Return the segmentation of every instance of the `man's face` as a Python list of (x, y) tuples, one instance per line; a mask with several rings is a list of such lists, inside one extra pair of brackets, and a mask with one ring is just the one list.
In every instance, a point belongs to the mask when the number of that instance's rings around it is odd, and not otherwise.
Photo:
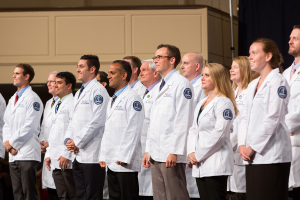
[(160, 56), (164, 56), (159, 59), (155, 59), (154, 61), (156, 66), (156, 71), (161, 73), (164, 74), (164, 72), (168, 71), (170, 69), (171, 63), (167, 56), (168, 56), (168, 51), (166, 47), (161, 47), (163, 48), (158, 49), (155, 54), (155, 57)]
[[(136, 74), (138, 70), (137, 66), (136, 68), (133, 67), (131, 59), (125, 59), (123, 60), (129, 63), (130, 63), (131, 68), (132, 72), (132, 74)], [(133, 77), (132, 75), (131, 77)]]
[(55, 95), (56, 91), (55, 93), (55, 88), (56, 74), (50, 74), (47, 81), (48, 92), (53, 95)]
[(29, 74), (26, 74), (24, 77), (23, 73), (23, 69), (19, 67), (16, 67), (14, 70), (13, 78), (13, 82), (14, 86), (19, 87), (23, 86), (26, 82), (27, 81), (29, 80)]
[(68, 88), (72, 87), (71, 86), (71, 84), (66, 85), (66, 83), (64, 79), (65, 78), (56, 78), (55, 91), (56, 95), (60, 98), (62, 98), (69, 93), (68, 90)]
[(295, 57), (300, 56), (300, 29), (296, 28), (297, 29), (293, 29), (293, 31), (291, 33), (289, 43), (289, 50), (288, 52), (289, 54), (294, 56)]
[(188, 54), (187, 54), (183, 56), (182, 60), (182, 64), (180, 68), (181, 68), (183, 73), (182, 75), (188, 79), (190, 82), (193, 78), (195, 73), (196, 73), (196, 69), (197, 65), (196, 64), (195, 59), (192, 55)]
[(119, 90), (122, 85), (123, 80), (127, 79), (125, 75), (120, 73), (120, 67), (121, 67), (119, 63), (113, 63), (109, 68), (108, 76), (109, 82), (109, 86), (115, 89), (115, 90)]
[(147, 62), (143, 62), (143, 64), (141, 66), (141, 72), (140, 74), (141, 78), (141, 82), (147, 87), (151, 86), (148, 84), (152, 83), (153, 79), (155, 79), (155, 73), (158, 73), (154, 71), (152, 71), (149, 67), (149, 63)]
[(88, 82), (88, 81), (94, 73), (95, 67), (91, 67), (89, 70), (87, 63), (87, 60), (81, 60), (78, 62), (77, 69), (78, 80), (82, 81), (84, 83)]

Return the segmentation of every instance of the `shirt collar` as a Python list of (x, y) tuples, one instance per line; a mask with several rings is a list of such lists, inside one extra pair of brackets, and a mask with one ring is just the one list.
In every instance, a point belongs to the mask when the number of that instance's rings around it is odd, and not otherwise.
[(137, 80), (129, 86), (131, 87), (132, 89), (139, 80), (137, 78)]
[(27, 86), (19, 91), (15, 92), (18, 94), (18, 98), (20, 98), (25, 91), (30, 85)]
[(118, 97), (124, 90), (129, 84), (126, 85), (121, 89), (119, 91), (115, 92), (115, 95)]
[(149, 92), (156, 86), (154, 85), (157, 85), (160, 81), (161, 80), (157, 80), (157, 81), (152, 84), (152, 85), (147, 88)]
[(202, 74), (200, 74), (191, 81), (190, 82), (192, 85), (200, 78), (202, 77)]
[(295, 60), (292, 64), (292, 67), (295, 67), (296, 71), (297, 71), (297, 70), (300, 66), (300, 62), (298, 62), (295, 66), (294, 62), (295, 64)]
[(61, 99), (60, 100), (62, 103), (63, 101), (67, 96), (71, 94), (72, 93), (70, 93), (66, 95)]
[(166, 83), (176, 71), (176, 69), (174, 69), (171, 71), (163, 78)]
[(93, 79), (84, 84), (82, 84), (85, 89), (88, 85)]
[(59, 98), (60, 97), (56, 96), (52, 98), (54, 99), (55, 103)]

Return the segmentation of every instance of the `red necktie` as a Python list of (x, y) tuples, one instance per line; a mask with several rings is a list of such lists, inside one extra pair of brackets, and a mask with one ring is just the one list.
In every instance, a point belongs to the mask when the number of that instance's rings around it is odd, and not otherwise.
[(14, 105), (17, 103), (18, 99), (18, 92), (15, 97), (15, 101)]

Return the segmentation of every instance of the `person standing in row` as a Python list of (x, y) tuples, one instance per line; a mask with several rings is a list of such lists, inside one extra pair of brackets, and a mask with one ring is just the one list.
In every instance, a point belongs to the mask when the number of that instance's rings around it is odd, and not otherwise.
[(193, 88), (189, 81), (185, 78), (175, 69), (181, 59), (180, 51), (177, 47), (167, 44), (162, 44), (157, 47), (154, 59), (156, 67), (156, 71), (162, 74), (163, 78), (160, 85), (158, 94), (153, 103), (150, 116), (150, 122), (147, 137), (146, 148), (146, 152), (143, 159), (145, 168), (149, 165), (149, 159), (151, 164), (151, 168), (153, 191), (153, 197), (157, 200), (190, 200), (186, 185), (186, 180), (185, 171), (187, 160), (187, 142), (187, 134), (192, 122), (193, 102)]
[(233, 174), (233, 157), (232, 146), (230, 140), (230, 130), (234, 119), (238, 112), (235, 101), (233, 90), (232, 91), (229, 75), (227, 69), (221, 65), (216, 63), (210, 63), (204, 67), (202, 75), (202, 87), (208, 97), (200, 101), (196, 107), (194, 114), (193, 126), (190, 128), (188, 138), (188, 157), (190, 162), (193, 166), (193, 177), (196, 177), (197, 186), (200, 194), (201, 200), (209, 200), (211, 199), (226, 200), (227, 180), (228, 176)]
[(283, 62), (282, 57), (275, 42), (269, 39), (262, 38), (253, 42), (249, 50), (249, 58), (251, 69), (259, 73), (260, 77), (254, 80), (248, 85), (247, 96), (241, 118), (241, 122), (238, 131), (238, 140), (239, 150), (246, 166), (246, 181), (247, 199), (252, 200), (268, 199), (277, 200), (288, 200), (288, 182), (291, 162), (292, 160), (292, 152), (290, 136), (290, 131), (285, 122), (285, 116), (288, 112), (288, 104), (290, 96), (289, 87), (287, 82), (283, 76), (279, 73), (280, 64)]
[[(198, 102), (204, 98), (205, 98), (205, 95), (203, 90), (201, 86), (202, 86), (202, 80), (201, 82), (203, 63), (203, 58), (201, 55), (194, 53), (188, 53), (183, 56), (182, 60), (182, 64), (180, 68), (182, 69), (182, 75), (188, 79), (192, 85), (194, 90), (194, 108), (197, 106)], [(200, 198), (195, 178), (192, 177), (192, 165), (187, 165), (186, 167), (186, 171), (187, 187), (190, 197), (194, 199), (199, 198)]]
[(73, 162), (73, 173), (75, 181), (77, 200), (96, 200), (103, 199), (103, 188), (105, 177), (105, 169), (102, 169), (98, 164), (101, 142), (103, 134), (106, 117), (106, 110), (109, 99), (109, 96), (106, 90), (96, 79), (97, 72), (99, 71), (100, 65), (98, 57), (94, 55), (85, 55), (80, 58), (77, 68), (78, 79), (83, 83), (80, 90), (76, 92), (73, 105), (73, 113), (65, 138), (65, 142), (69, 150), (74, 151), (75, 153), (75, 159)]
[(43, 110), (43, 105), (38, 95), (34, 92), (29, 84), (33, 79), (35, 74), (33, 68), (28, 64), (18, 64), (14, 70), (13, 79), (13, 84), (17, 87), (17, 91), (10, 99), (4, 115), (3, 138), (6, 151), (10, 153), (9, 158), (9, 166), (13, 189), (14, 199), (23, 199), (38, 200), (38, 194), (35, 186), (36, 182), (36, 174), (38, 165), (41, 160), (41, 154), (40, 145), (38, 137), (40, 130), (40, 121)]
[(228, 191), (227, 198), (229, 200), (246, 200), (246, 176), (245, 172), (246, 168), (240, 155), (238, 148), (238, 128), (246, 99), (247, 88), (249, 83), (254, 79), (258, 77), (257, 73), (252, 71), (249, 62), (248, 57), (244, 56), (239, 56), (234, 59), (231, 66), (230, 73), (230, 78), (233, 82), (232, 86), (235, 93), (235, 99), (239, 113), (236, 117), (233, 122), (233, 129), (231, 135), (230, 133), (230, 138), (233, 149), (234, 161), (234, 166), (233, 175), (228, 177), (228, 184), (227, 188), (229, 192)]
[[(46, 153), (46, 149), (49, 145), (48, 141), (50, 133), (50, 131), (52, 123), (51, 116), (54, 111), (54, 105), (60, 97), (56, 96), (55, 88), (57, 70), (49, 74), (47, 82), (48, 92), (53, 96), (46, 103), (44, 111), (42, 124), (41, 126), (41, 130), (39, 138), (41, 146), (41, 151), (44, 155)], [(58, 198), (54, 181), (52, 175), (52, 170), (48, 170), (44, 162), (42, 172), (42, 188), (47, 190), (49, 200), (58, 200)]]
[(99, 163), (102, 168), (108, 167), (107, 175), (110, 200), (138, 200), (139, 196), (138, 173), (141, 167), (141, 150), (141, 135), (145, 112), (141, 97), (128, 85), (132, 71), (129, 63), (122, 60), (115, 60), (109, 68), (108, 78), (110, 81), (110, 86), (116, 90), (108, 105), (107, 112), (107, 119), (105, 125), (105, 130), (101, 145), (101, 149)]
[(292, 155), (293, 159), (291, 165), (289, 183), (289, 188), (293, 188), (292, 195), (294, 200), (300, 200), (300, 125), (299, 121), (300, 117), (300, 25), (295, 25), (291, 33), (290, 38), (289, 45), (289, 49), (288, 53), (294, 57), (294, 61), (291, 66), (284, 71), (283, 75), (286, 79), (289, 85), (290, 89), (290, 97), (288, 107), (288, 113), (286, 116), (286, 123), (289, 129), (290, 136), (292, 147)]
[(123, 58), (124, 61), (129, 62), (131, 66), (132, 72), (131, 78), (128, 84), (129, 84), (132, 89), (141, 97), (142, 97), (146, 89), (146, 88), (138, 79), (138, 77), (140, 73), (141, 61), (138, 57), (132, 56), (127, 56)]
[(50, 133), (48, 140), (49, 146), (45, 155), (45, 165), (48, 171), (53, 171), (52, 175), (54, 180), (57, 192), (58, 198), (61, 200), (77, 200), (76, 196), (75, 185), (74, 179), (72, 171), (72, 158), (73, 156), (71, 152), (69, 152), (64, 144), (65, 134), (67, 130), (70, 119), (72, 115), (72, 107), (74, 99), (72, 92), (75, 88), (76, 80), (75, 76), (69, 72), (61, 72), (56, 75), (55, 93), (59, 98), (58, 102), (54, 106), (54, 112), (51, 116), (51, 124)]
[[(150, 59), (142, 61), (141, 71), (140, 76), (141, 74), (141, 81), (147, 88), (143, 96), (143, 100), (145, 112), (145, 117), (143, 125), (142, 133), (141, 137), (142, 151), (142, 155), (144, 155), (146, 146), (147, 137), (147, 133), (150, 121), (151, 108), (159, 90), (159, 84), (161, 77), (162, 77), (160, 73), (156, 71), (156, 67), (153, 59)], [(150, 165), (147, 165), (147, 160), (143, 160), (143, 163), (145, 163), (146, 167), (142, 167), (138, 175), (139, 183), (139, 190), (140, 200), (149, 200), (153, 199), (152, 181)]]

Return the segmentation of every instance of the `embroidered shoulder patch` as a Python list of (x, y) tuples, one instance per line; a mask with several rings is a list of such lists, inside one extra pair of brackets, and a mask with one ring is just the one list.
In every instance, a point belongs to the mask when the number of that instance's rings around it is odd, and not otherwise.
[(133, 108), (137, 111), (141, 111), (142, 110), (142, 106), (140, 102), (139, 101), (135, 101), (133, 104)]
[(40, 109), (40, 104), (38, 102), (34, 102), (33, 105), (34, 110), (39, 111)]
[(285, 99), (287, 96), (287, 90), (285, 86), (281, 86), (279, 87), (277, 93), (278, 91), (278, 96), (283, 99)]
[(96, 95), (94, 98), (94, 103), (97, 105), (102, 104), (103, 100), (103, 97), (100, 95)]
[(185, 98), (190, 99), (192, 98), (192, 90), (190, 88), (186, 88), (183, 93), (184, 93)]
[(225, 109), (223, 112), (223, 116), (225, 120), (232, 120), (233, 118), (233, 114), (231, 110), (229, 109)]

